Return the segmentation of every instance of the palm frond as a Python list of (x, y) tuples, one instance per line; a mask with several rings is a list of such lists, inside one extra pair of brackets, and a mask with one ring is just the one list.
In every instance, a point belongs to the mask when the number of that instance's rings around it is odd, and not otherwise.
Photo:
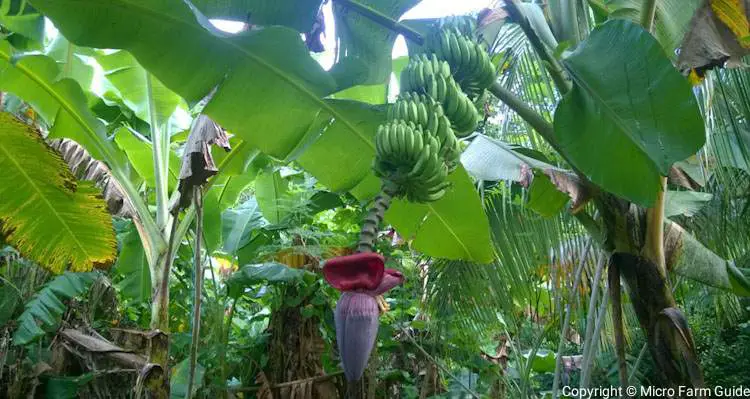
[[(748, 127), (750, 122), (750, 72), (744, 69), (718, 70), (710, 74), (702, 89), (704, 100), (704, 110), (707, 116), (707, 146), (703, 153), (703, 167), (708, 178), (707, 191), (713, 195), (712, 200), (694, 217), (683, 222), (688, 230), (692, 230), (699, 240), (710, 249), (725, 259), (739, 259), (746, 255), (750, 246), (750, 213), (748, 207), (750, 196), (750, 131)], [(725, 238), (732, 237), (731, 241)]]
[(572, 281), (573, 263), (584, 244), (584, 235), (571, 219), (565, 216), (547, 219), (539, 216), (516, 205), (510, 204), (499, 193), (490, 193), (485, 203), (491, 225), (497, 260), (487, 266), (458, 261), (434, 260), (428, 271), (428, 306), (432, 315), (457, 324), (468, 332), (480, 332), (491, 326), (498, 326), (502, 323), (517, 325), (524, 318), (555, 317), (560, 305), (553, 303), (554, 292)]
[[(560, 96), (555, 87), (551, 77), (543, 65), (541, 60), (518, 25), (506, 25), (501, 30), (492, 48), (491, 53), (498, 66), (499, 82), (548, 120), (552, 121), (552, 115)], [(497, 101), (492, 104), (496, 107), (495, 116), (490, 120), (499, 128), (497, 132), (487, 129), (484, 133), (507, 142), (524, 146), (547, 153), (551, 152), (546, 142), (504, 103)]]

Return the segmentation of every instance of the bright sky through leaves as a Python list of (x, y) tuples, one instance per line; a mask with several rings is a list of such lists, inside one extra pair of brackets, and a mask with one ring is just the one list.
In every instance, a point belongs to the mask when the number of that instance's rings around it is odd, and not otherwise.
[[(452, 0), (424, 0), (405, 14), (402, 19), (412, 19), (435, 18), (451, 15), (462, 15), (477, 12), (486, 7), (491, 7), (495, 1), (489, 0), (464, 0), (460, 1)], [(331, 1), (329, 1), (323, 8), (326, 24), (326, 29), (323, 42), (327, 51), (317, 58), (323, 67), (327, 69), (331, 67), (334, 61), (335, 41), (335, 28), (333, 20)], [(239, 31), (243, 28), (243, 23), (241, 22), (214, 19), (210, 21), (218, 28), (229, 33), (235, 33)], [(403, 37), (399, 36), (394, 46), (393, 53), (394, 58), (407, 54), (406, 44)]]

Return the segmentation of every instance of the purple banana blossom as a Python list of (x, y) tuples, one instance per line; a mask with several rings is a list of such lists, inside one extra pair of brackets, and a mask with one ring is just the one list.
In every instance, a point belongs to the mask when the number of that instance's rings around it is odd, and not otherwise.
[(405, 279), (401, 273), (393, 269), (384, 269), (384, 258), (376, 253), (367, 252), (334, 258), (327, 261), (323, 269), (324, 276), (331, 286), (343, 292), (337, 304), (334, 316), (338, 346), (346, 378), (350, 381), (360, 380), (366, 366), (376, 338), (379, 324), (379, 309), (375, 297), (402, 283)]

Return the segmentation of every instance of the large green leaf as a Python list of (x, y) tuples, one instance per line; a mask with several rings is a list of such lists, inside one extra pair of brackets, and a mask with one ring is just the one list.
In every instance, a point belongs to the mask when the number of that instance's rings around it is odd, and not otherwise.
[(34, 108), (51, 127), (50, 138), (64, 137), (72, 139), (84, 146), (95, 159), (110, 162), (116, 160), (116, 152), (107, 140), (103, 124), (97, 120), (88, 108), (86, 96), (77, 82), (68, 78), (59, 79), (61, 73), (58, 65), (52, 58), (41, 55), (20, 55), (5, 41), (0, 41), (0, 90), (14, 93), (25, 101), (31, 104)]
[(690, 279), (720, 289), (733, 292), (738, 295), (750, 296), (750, 270), (739, 268), (721, 257), (706, 247), (680, 226), (673, 222), (665, 222), (665, 244), (667, 263), (671, 267), (671, 271)]
[[(369, 139), (375, 132), (369, 112), (383, 115), (377, 108), (364, 108), (357, 112), (349, 112), (350, 107), (320, 98), (335, 91), (334, 81), (309, 55), (297, 32), (280, 27), (271, 27), (239, 36), (225, 37), (214, 35), (202, 26), (183, 2), (175, 0), (117, 0), (105, 3), (64, 0), (36, 0), (35, 5), (54, 21), (57, 27), (74, 43), (93, 47), (126, 49), (147, 69), (163, 83), (191, 103), (198, 101), (216, 85), (222, 84), (204, 111), (213, 119), (252, 147), (280, 159), (304, 152), (308, 147), (308, 141), (329, 136), (329, 130), (340, 131), (345, 140), (326, 150), (343, 153), (356, 146), (369, 148), (368, 153), (352, 155), (362, 160), (351, 167), (343, 159), (334, 167), (311, 172), (325, 184), (349, 189), (369, 177), (371, 187), (375, 181), (369, 170), (375, 147)], [(375, 194), (371, 188), (361, 195)]]
[(54, 59), (60, 66), (62, 77), (71, 78), (77, 81), (84, 88), (91, 86), (94, 74), (94, 68), (86, 62), (85, 57), (94, 55), (95, 50), (76, 46), (72, 44), (62, 35), (58, 35), (46, 49), (46, 55)]
[(378, 85), (366, 85), (354, 86), (335, 93), (329, 96), (334, 99), (352, 100), (375, 105), (379, 105), (387, 103), (387, 94), (388, 84), (380, 84)]
[(665, 197), (665, 205), (664, 216), (669, 217), (679, 215), (692, 216), (699, 212), (713, 197), (713, 195), (709, 193), (690, 191), (667, 191)]
[(289, 213), (289, 182), (280, 176), (279, 171), (267, 170), (260, 173), (257, 177), (255, 184), (255, 191), (257, 202), (264, 217), (273, 224), (279, 224)]
[[(238, 153), (244, 153), (243, 147), (238, 147), (232, 152), (240, 152), (234, 154), (235, 157), (222, 167), (220, 175), (216, 176), (214, 183), (204, 197), (203, 230), (207, 248), (211, 250), (217, 250), (221, 248), (224, 237), (224, 212), (235, 205), (241, 195), (255, 179), (258, 172), (256, 164), (239, 167), (239, 162), (232, 162), (242, 156)], [(252, 162), (255, 158), (256, 151), (247, 158), (248, 163)]]
[(115, 269), (124, 278), (117, 284), (121, 294), (125, 297), (132, 300), (143, 302), (149, 301), (151, 297), (151, 277), (150, 270), (143, 245), (136, 229), (132, 223), (128, 223), (128, 225), (122, 233), (117, 235), (120, 242), (120, 250)]
[(584, 190), (571, 173), (555, 167), (547, 163), (523, 154), (522, 151), (530, 151), (522, 147), (514, 147), (502, 142), (483, 135), (477, 135), (461, 155), (461, 162), (471, 176), (479, 180), (492, 181), (498, 181), (502, 180), (516, 182), (529, 187), (527, 206), (531, 209), (544, 216), (550, 217), (559, 213), (568, 202), (569, 196), (573, 201), (573, 206), (577, 208), (584, 200)]
[(322, 0), (191, 0), (192, 4), (202, 11), (207, 17), (246, 22), (256, 25), (284, 25), (305, 33), (310, 31), (314, 22), (321, 4)]
[(212, 187), (221, 190), (220, 202), (220, 206), (222, 210), (233, 207), (255, 179), (258, 172), (253, 170), (254, 174), (249, 171), (247, 173), (233, 176), (232, 175), (220, 177), (216, 181)]
[(527, 156), (515, 150), (519, 148), (484, 135), (477, 135), (461, 155), (461, 163), (470, 175), (477, 179), (487, 181), (498, 181), (502, 180), (520, 182), (526, 178), (525, 171), (533, 169), (542, 170), (552, 169), (554, 166)]
[(297, 32), (284, 27), (271, 27), (236, 36), (226, 36), (209, 27), (204, 15), (196, 16), (184, 2), (176, 0), (142, 0), (81, 3), (73, 0), (39, 0), (34, 2), (56, 25), (67, 38), (77, 44), (91, 47), (125, 49), (135, 56), (139, 63), (151, 72), (163, 83), (191, 103), (197, 102), (222, 82), (205, 112), (215, 121), (266, 153), (284, 158), (306, 132), (311, 120), (322, 109), (331, 110), (319, 97), (334, 91), (333, 81), (309, 55)]
[[(329, 167), (310, 170), (326, 186), (336, 187), (336, 191), (351, 190), (359, 199), (368, 199), (378, 191), (379, 183), (370, 170), (375, 148), (371, 140), (376, 130), (370, 111), (382, 116), (384, 112), (376, 108), (364, 108), (350, 113), (351, 107), (321, 98), (335, 91), (336, 83), (309, 55), (297, 32), (280, 27), (272, 27), (237, 36), (227, 36), (206, 27), (206, 16), (194, 14), (181, 0), (113, 0), (105, 3), (70, 0), (35, 0), (34, 5), (48, 16), (68, 39), (79, 45), (101, 48), (126, 49), (148, 70), (169, 88), (191, 103), (198, 101), (220, 84), (205, 112), (213, 119), (250, 146), (279, 159), (300, 159), (306, 168), (313, 164), (331, 162)], [(322, 140), (339, 134), (328, 134), (330, 129), (340, 129), (342, 141), (323, 144)], [(299, 156), (316, 149), (319, 155), (304, 160)], [(477, 196), (471, 189), (457, 197)], [(477, 211), (482, 210), (477, 200), (462, 207), (477, 206)]]
[(238, 176), (248, 174), (254, 177), (258, 172), (270, 162), (270, 158), (266, 156), (260, 156), (259, 151), (246, 143), (235, 138), (231, 138), (229, 143), (233, 150), (227, 153), (225, 149), (214, 146), (211, 150), (215, 163), (220, 166), (221, 172), (219, 176)]
[[(175, 93), (168, 89), (155, 78), (148, 76), (148, 72), (140, 66), (134, 57), (126, 51), (117, 51), (109, 54), (96, 56), (97, 61), (102, 67), (106, 78), (111, 84), (127, 106), (142, 120), (151, 123), (151, 118), (149, 97), (153, 102), (155, 119), (160, 126), (165, 124), (182, 100)], [(149, 84), (151, 88), (151, 96), (148, 90)]]
[(210, 251), (214, 251), (220, 249), (222, 240), (222, 216), (223, 210), (221, 204), (221, 194), (220, 190), (211, 189), (203, 198), (203, 237), (205, 241), (204, 246)]
[[(653, 25), (654, 27), (655, 36), (665, 49), (669, 57), (675, 58), (675, 54), (674, 50), (680, 47), (680, 43), (689, 27), (689, 23), (699, 5), (701, 4), (701, 0), (660, 0), (656, 2), (656, 11)], [(644, 1), (640, 0), (607, 0), (607, 6), (611, 11), (610, 18), (620, 18), (629, 19), (636, 23), (640, 21)]]
[(100, 191), (89, 181), (77, 182), (60, 155), (47, 146), (38, 132), (6, 113), (1, 113), (0, 118), (0, 171), (0, 221), (0, 231), (21, 254), (55, 273), (60, 273), (67, 268), (76, 271), (87, 271), (113, 263), (116, 255), (116, 244), (111, 219)]
[(248, 244), (251, 238), (253, 231), (268, 224), (268, 222), (264, 219), (257, 202), (253, 197), (246, 201), (236, 208), (226, 210), (222, 215), (223, 243), (223, 251), (230, 254), (234, 254), (239, 249)]
[(307, 202), (307, 210), (310, 215), (315, 215), (321, 212), (343, 206), (344, 204), (340, 196), (331, 192), (323, 191), (318, 191), (310, 197), (310, 198)]
[(575, 84), (573, 89), (560, 103), (555, 114), (555, 135), (561, 149), (570, 161), (592, 181), (607, 190), (644, 206), (652, 205), (660, 188), (660, 176), (666, 176), (672, 164), (694, 154), (704, 143), (703, 123), (690, 85), (674, 68), (657, 41), (638, 25), (626, 20), (612, 20), (595, 29), (585, 41), (563, 62)]
[(548, 350), (533, 351), (533, 354), (534, 357), (530, 359), (532, 355), (532, 351), (525, 353), (522, 355), (527, 361), (531, 361), (531, 366), (532, 370), (538, 373), (553, 373), (555, 370), (555, 361), (556, 357), (555, 352)]
[(20, 293), (17, 287), (4, 282), (0, 287), (0, 326), (4, 325), (11, 319), (22, 300)]
[[(145, 181), (149, 187), (155, 187), (155, 177), (152, 144), (144, 137), (126, 127), (119, 127), (114, 134), (116, 144), (125, 152), (131, 165), (135, 170)], [(175, 153), (170, 151), (169, 156), (169, 171), (168, 182), (170, 191), (176, 186), (181, 165), (180, 159)]]
[(0, 4), (0, 25), (15, 33), (22, 35), (40, 44), (43, 42), (44, 32), (44, 18), (24, 0), (3, 0)]
[(237, 297), (241, 295), (245, 288), (262, 282), (277, 283), (300, 281), (307, 272), (301, 269), (295, 269), (279, 263), (263, 263), (265, 264), (249, 265), (244, 266), (230, 276), (227, 282), (229, 289), (229, 295), (232, 297)]
[(463, 167), (459, 166), (449, 177), (454, 186), (437, 202), (422, 204), (410, 203), (403, 200), (394, 200), (385, 217), (386, 221), (395, 227), (399, 234), (412, 241), (413, 248), (434, 257), (469, 260), (480, 263), (489, 263), (493, 258), (488, 221), (482, 207), (480, 198), (474, 188), (471, 180)]
[[(391, 70), (391, 55), (393, 46), (397, 33), (367, 18), (348, 4), (344, 2), (334, 2), (333, 9), (337, 36), (339, 40), (338, 51), (338, 62), (333, 67), (331, 71), (337, 82), (339, 89), (343, 89), (362, 84), (371, 85), (387, 83)], [(394, 20), (398, 20), (401, 15), (418, 3), (418, 0), (350, 0), (362, 6)]]
[(78, 273), (66, 272), (47, 283), (25, 306), (25, 310), (17, 320), (18, 326), (13, 337), (13, 345), (26, 345), (43, 336), (46, 331), (54, 331), (57, 327), (65, 310), (63, 301), (80, 295), (86, 291), (90, 285), (97, 277), (97, 273)]
[(543, 216), (548, 217), (553, 217), (561, 212), (569, 201), (568, 196), (557, 189), (549, 177), (543, 173), (537, 172), (534, 176), (532, 183), (529, 188), (527, 206), (531, 209)]
[(385, 106), (374, 106), (353, 101), (341, 100), (327, 100), (329, 104), (341, 114), (354, 118), (356, 129), (352, 130), (346, 122), (341, 120), (336, 120), (313, 142), (306, 149), (298, 161), (300, 165), (316, 177), (320, 183), (334, 191), (342, 192), (351, 190), (356, 197), (362, 199), (372, 198), (380, 189), (380, 181), (374, 175), (372, 171), (372, 165), (375, 155), (374, 138), (378, 127), (386, 118)]

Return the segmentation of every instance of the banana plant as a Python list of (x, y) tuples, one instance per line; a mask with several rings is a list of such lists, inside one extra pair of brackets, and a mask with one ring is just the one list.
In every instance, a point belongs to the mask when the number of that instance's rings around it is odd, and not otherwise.
[[(167, 298), (162, 287), (169, 280), (168, 257), (166, 251), (170, 236), (168, 225), (178, 223), (169, 209), (170, 189), (176, 194), (179, 160), (171, 146), (181, 144), (171, 138), (176, 132), (173, 116), (177, 108), (185, 109), (182, 100), (141, 67), (131, 55), (124, 51), (104, 53), (75, 46), (60, 36), (51, 45), (47, 55), (26, 55), (14, 49), (8, 41), (1, 42), (0, 61), (2, 65), (0, 90), (21, 99), (34, 110), (34, 121), (43, 128), (28, 127), (11, 114), (2, 113), (3, 147), (1, 161), (11, 173), (4, 175), (2, 210), (0, 214), (8, 241), (26, 257), (58, 274), (66, 270), (85, 271), (112, 265), (118, 252), (111, 217), (107, 212), (107, 206), (94, 184), (104, 189), (105, 196), (119, 202), (121, 216), (132, 219), (133, 230), (123, 242), (118, 265), (130, 268), (131, 278), (125, 280), (127, 292), (143, 296), (153, 294), (152, 328), (168, 332)], [(251, 181), (240, 176), (257, 152), (240, 149), (223, 157), (225, 169), (208, 194), (220, 200), (210, 204), (220, 226), (221, 210), (233, 205), (242, 189)], [(87, 90), (92, 78), (83, 59), (95, 59), (104, 71), (107, 101), (115, 102), (116, 116), (107, 126), (101, 122), (110, 115), (99, 115), (87, 104), (103, 101)], [(138, 121), (149, 130), (138, 132), (133, 125), (120, 124), (120, 120)], [(182, 235), (176, 242), (181, 242), (190, 225), (188, 218), (177, 232)], [(167, 359), (166, 345), (151, 357)], [(16, 339), (17, 344), (25, 344), (41, 336), (35, 333), (32, 338)], [(84, 181), (78, 181), (68, 168), (77, 169)], [(46, 140), (64, 139), (44, 142), (41, 131), (46, 130)], [(107, 137), (107, 131), (112, 131), (114, 140)], [(47, 237), (43, 230), (56, 237)], [(153, 192), (153, 202), (147, 200)]]
[[(37, 0), (25, 12), (50, 18), (60, 30), (60, 35), (46, 55), (22, 53), (11, 39), (0, 42), (0, 90), (15, 95), (34, 109), (50, 138), (74, 139), (93, 159), (103, 162), (129, 211), (135, 231), (130, 234), (125, 250), (129, 259), (138, 259), (139, 293), (145, 293), (143, 284), (149, 281), (152, 298), (152, 328), (166, 334), (169, 330), (167, 314), (169, 267), (197, 212), (190, 206), (181, 218), (171, 210), (179, 200), (175, 186), (178, 167), (172, 146), (179, 143), (174, 126), (174, 111), (212, 96), (202, 106), (204, 112), (234, 135), (232, 152), (215, 155), (219, 172), (205, 186), (205, 215), (219, 217), (240, 185), (247, 184), (246, 167), (259, 151), (287, 162), (295, 161), (333, 191), (349, 192), (365, 203), (378, 192), (379, 184), (371, 169), (375, 152), (374, 135), (386, 116), (385, 105), (352, 101), (341, 91), (363, 83), (383, 85), (390, 74), (390, 55), (385, 52), (392, 46), (396, 33), (344, 8), (337, 8), (337, 16), (348, 21), (349, 30), (341, 33), (347, 46), (331, 74), (321, 70), (299, 38), (299, 31), (311, 26), (321, 4), (311, 1), (301, 8), (292, 0), (277, 8), (259, 1), (251, 23), (256, 28), (240, 36), (230, 36), (215, 30), (201, 10), (213, 15), (237, 11), (208, 2), (194, 6), (187, 1), (97, 4), (91, 3), (72, 7), (64, 2)], [(486, 218), (467, 174), (455, 174), (453, 194), (429, 207), (411, 208), (407, 202), (389, 217), (391, 223), (409, 234), (419, 249), (437, 256), (489, 261), (491, 254)], [(364, 1), (364, 5), (396, 18), (416, 3), (394, 0), (391, 5)], [(95, 62), (103, 68), (105, 86), (100, 98), (90, 91), (90, 72), (85, 66)], [(150, 360), (167, 370), (167, 340), (160, 340)], [(211, 241), (207, 230), (206, 244), (211, 251), (219, 248), (221, 243)], [(412, 210), (426, 222), (414, 227)], [(114, 52), (98, 52), (90, 48), (120, 49)], [(160, 22), (152, 18), (153, 14), (165, 17)], [(130, 14), (138, 21), (121, 19)], [(107, 264), (114, 260), (111, 247)], [(12, 214), (0, 216), (12, 221)], [(370, 72), (368, 65), (380, 68)]]
[[(244, 9), (238, 2), (116, 1), (105, 4), (55, 0), (31, 0), (31, 4), (52, 20), (70, 42), (68, 56), (78, 46), (117, 49), (121, 52), (96, 57), (114, 88), (110, 98), (148, 128), (116, 131), (114, 143), (106, 136), (107, 130), (88, 107), (86, 90), (76, 81), (86, 74), (63, 73), (50, 57), (20, 53), (9, 39), (0, 43), (0, 90), (10, 92), (32, 105), (49, 128), (49, 136), (73, 138), (107, 165), (134, 210), (133, 220), (149, 270), (152, 288), (165, 286), (174, 249), (168, 243), (181, 243), (197, 211), (189, 207), (180, 220), (169, 209), (179, 198), (169, 193), (175, 171), (171, 167), (169, 110), (177, 95), (191, 105), (215, 90), (203, 111), (235, 136), (231, 153), (216, 158), (221, 172), (208, 182), (205, 203), (223, 204), (228, 185), (243, 179), (245, 165), (258, 151), (287, 162), (295, 161), (333, 191), (349, 192), (364, 203), (374, 198), (381, 186), (371, 167), (376, 154), (376, 129), (388, 119), (383, 97), (374, 104), (350, 100), (364, 91), (381, 91), (385, 82), (389, 75), (390, 49), (397, 32), (410, 37), (410, 48), (419, 49), (423, 23), (397, 20), (415, 2), (391, 0), (387, 2), (334, 0), (334, 11), (342, 26), (340, 56), (330, 73), (317, 66), (299, 37), (318, 8), (297, 1), (274, 2), (258, 1)], [(682, 342), (690, 348), (689, 335), (667, 284), (668, 273), (677, 272), (714, 286), (740, 292), (748, 281), (734, 265), (711, 253), (673, 222), (664, 220), (666, 197), (665, 177), (703, 145), (704, 126), (689, 83), (673, 68), (674, 50), (696, 4), (667, 0), (588, 2), (569, 0), (551, 1), (546, 13), (535, 5), (513, 0), (502, 12), (519, 27), (499, 30), (501, 38), (511, 33), (527, 49), (522, 62), (497, 65), (502, 78), (489, 91), (520, 116), (538, 150), (552, 156), (551, 167), (524, 158), (514, 166), (519, 184), (529, 184), (531, 208), (547, 216), (559, 213), (567, 195), (573, 199), (571, 212), (611, 256), (610, 273), (624, 278), (654, 356), (674, 383), (700, 384), (699, 375), (678, 370), (674, 348)], [(431, 206), (396, 201), (384, 218), (427, 255), (485, 263), (494, 259), (487, 219), (469, 174), (459, 165), (449, 179), (453, 189)], [(236, 37), (216, 31), (206, 16), (237, 16), (252, 8), (252, 29)], [(154, 288), (152, 328), (167, 332), (167, 290)], [(523, 75), (549, 77), (546, 85), (503, 86), (515, 65), (525, 69)], [(154, 194), (153, 213), (138, 184)], [(165, 347), (152, 359), (167, 368)], [(527, 103), (541, 98), (552, 99), (549, 106)], [(617, 57), (601, 58), (613, 46), (618, 49)], [(134, 83), (118, 88), (118, 79)], [(597, 220), (590, 214), (593, 207), (600, 213)], [(697, 266), (688, 260), (700, 254)], [(126, 66), (127, 53), (133, 66)]]

